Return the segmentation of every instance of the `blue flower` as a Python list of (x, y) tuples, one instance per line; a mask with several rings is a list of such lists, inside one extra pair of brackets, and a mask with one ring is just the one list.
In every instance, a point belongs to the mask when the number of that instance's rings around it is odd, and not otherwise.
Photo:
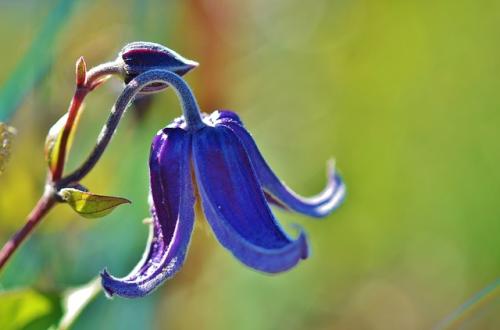
[(194, 225), (194, 206), (197, 196), (201, 201), (203, 211), (218, 241), (244, 264), (256, 270), (267, 273), (277, 273), (292, 269), (300, 260), (308, 258), (308, 245), (305, 233), (301, 229), (296, 238), (290, 237), (281, 227), (271, 212), (269, 204), (314, 217), (325, 217), (342, 203), (345, 193), (345, 186), (334, 170), (333, 164), (329, 164), (327, 184), (323, 192), (311, 198), (300, 197), (278, 179), (262, 157), (253, 139), (235, 113), (228, 111), (217, 111), (210, 115), (202, 115), (192, 91), (183, 79), (174, 72), (163, 69), (153, 69), (140, 74), (129, 82), (117, 101), (112, 113), (113, 119), (107, 127), (113, 126), (134, 97), (150, 85), (165, 84), (173, 87), (181, 102), (184, 115), (159, 132), (153, 139), (149, 163), (150, 171), (150, 204), (152, 223), (148, 247), (142, 259), (130, 274), (122, 278), (113, 277), (105, 269), (101, 274), (103, 288), (108, 296), (116, 295), (133, 298), (148, 294), (179, 271), (185, 259)]
[(153, 220), (148, 249), (139, 265), (125, 278), (116, 278), (103, 271), (102, 284), (107, 294), (134, 297), (146, 295), (179, 270), (184, 262), (193, 228), (194, 220), (195, 187), (197, 187), (205, 216), (219, 242), (244, 264), (256, 270), (268, 273), (283, 272), (295, 266), (299, 260), (308, 258), (308, 246), (305, 233), (301, 230), (297, 238), (292, 238), (283, 231), (270, 210), (269, 203), (276, 204), (284, 208), (315, 217), (323, 217), (333, 211), (343, 200), (345, 187), (331, 165), (328, 172), (328, 184), (322, 193), (312, 198), (303, 198), (294, 193), (274, 174), (261, 155), (254, 141), (236, 114), (228, 111), (218, 111), (203, 118), (203, 125), (194, 130), (190, 130), (182, 116), (158, 133), (152, 143), (150, 162), (151, 210)]

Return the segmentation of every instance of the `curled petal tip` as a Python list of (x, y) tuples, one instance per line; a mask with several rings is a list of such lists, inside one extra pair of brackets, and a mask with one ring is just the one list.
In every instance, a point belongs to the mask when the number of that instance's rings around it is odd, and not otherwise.
[(295, 229), (298, 233), (297, 237), (294, 241), (300, 242), (301, 248), (301, 259), (307, 259), (310, 255), (310, 249), (307, 235), (304, 229), (300, 225), (296, 224), (291, 224), (291, 227)]
[(301, 231), (301, 233), (299, 237), (300, 242), (301, 240), (302, 252), (302, 256), (301, 256), (303, 260), (307, 259), (310, 255), (310, 250), (306, 233), (304, 232), (306, 231)]
[(193, 60), (185, 59), (185, 64), (190, 68), (188, 69), (193, 69), (199, 66), (200, 65), (199, 62), (197, 62)]
[(101, 285), (106, 296), (106, 297), (110, 299), (113, 298), (114, 292), (110, 286), (108, 286), (109, 280), (111, 280), (111, 276), (108, 272), (106, 268), (100, 272), (101, 280)]
[[(232, 120), (226, 120), (222, 119), (220, 124), (229, 128), (235, 133), (243, 145), (251, 161), (256, 174), (260, 183), (264, 189), (265, 194), (271, 197), (268, 202), (293, 211), (314, 217), (319, 218), (325, 217), (336, 209), (342, 203), (345, 193), (345, 187), (340, 176), (336, 173), (334, 160), (330, 159), (327, 163), (327, 172), (328, 174), (326, 186), (321, 193), (311, 197), (303, 197), (297, 194), (279, 179), (264, 159), (252, 137), (242, 125)], [(230, 115), (224, 115), (225, 118), (230, 118)]]
[(335, 162), (332, 158), (327, 161), (327, 178), (329, 182), (331, 182), (332, 189), (332, 193), (330, 197), (319, 207), (319, 211), (327, 214), (332, 212), (338, 208), (342, 204), (345, 199), (346, 195), (346, 186), (340, 174), (336, 171)]
[(150, 161), (151, 199), (151, 214), (153, 219), (147, 248), (141, 260), (133, 270), (126, 277), (118, 278), (111, 275), (104, 269), (101, 274), (102, 285), (108, 297), (115, 295), (130, 298), (145, 296), (153, 291), (165, 281), (170, 278), (181, 268), (186, 255), (193, 227), (194, 215), (194, 197), (189, 162), (190, 136), (180, 129), (171, 129), (166, 137), (156, 136), (152, 144)]
[(107, 298), (112, 298), (116, 295), (123, 297), (130, 298), (142, 297), (148, 294), (153, 291), (156, 287), (149, 282), (139, 283), (135, 283), (135, 281), (128, 281), (124, 279), (117, 278), (109, 274), (105, 268), (100, 274), (101, 278), (101, 284), (103, 288), (105, 294)]
[(252, 262), (255, 260), (241, 260), (249, 266), (259, 271), (272, 274), (282, 273), (290, 270), (296, 266), (300, 261), (308, 258), (310, 253), (308, 241), (306, 233), (301, 229), (299, 234), (296, 239), (290, 241), (290, 243), (280, 249), (274, 250), (269, 250), (262, 253), (262, 259), (255, 263)]

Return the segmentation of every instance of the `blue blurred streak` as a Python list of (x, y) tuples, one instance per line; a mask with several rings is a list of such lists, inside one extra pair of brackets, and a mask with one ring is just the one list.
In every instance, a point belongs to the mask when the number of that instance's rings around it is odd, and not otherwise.
[(0, 120), (5, 122), (11, 119), (21, 104), (25, 97), (32, 89), (45, 75), (50, 68), (53, 58), (53, 49), (55, 46), (56, 37), (68, 20), (76, 4), (80, 0), (61, 0), (50, 13), (40, 30), (39, 34), (34, 39), (29, 49), (19, 63), (10, 76), (0, 89)]

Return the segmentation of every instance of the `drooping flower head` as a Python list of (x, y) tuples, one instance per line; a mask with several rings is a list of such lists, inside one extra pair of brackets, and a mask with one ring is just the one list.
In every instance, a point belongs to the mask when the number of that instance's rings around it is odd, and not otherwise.
[(272, 171), (260, 153), (253, 139), (235, 113), (228, 111), (218, 111), (202, 117), (192, 94), (181, 78), (170, 72), (158, 72), (145, 82), (167, 82), (173, 86), (183, 102), (184, 115), (160, 131), (153, 139), (149, 163), (151, 196), (150, 203), (152, 218), (151, 232), (147, 250), (138, 265), (129, 275), (122, 278), (112, 277), (105, 269), (101, 275), (103, 287), (109, 296), (116, 295), (128, 297), (136, 297), (148, 294), (180, 269), (186, 256), (194, 223), (195, 188), (198, 190), (203, 211), (218, 241), (242, 263), (256, 270), (267, 273), (283, 272), (295, 266), (300, 260), (308, 257), (308, 245), (305, 233), (301, 229), (296, 237), (292, 237), (284, 231), (272, 213), (269, 205), (274, 204), (286, 209), (314, 217), (324, 217), (341, 204), (345, 194), (345, 186), (330, 163), (328, 171), (328, 182), (323, 192), (313, 198), (304, 198), (291, 191)]

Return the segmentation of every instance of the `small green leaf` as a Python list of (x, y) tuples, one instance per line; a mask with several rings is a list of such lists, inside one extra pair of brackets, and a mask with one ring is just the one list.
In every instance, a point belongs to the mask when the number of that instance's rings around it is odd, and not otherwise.
[[(66, 125), (68, 113), (66, 113), (51, 127), (46, 138), (45, 145), (45, 156), (51, 172), (54, 173), (56, 166), (60, 151), (62, 134)], [(80, 115), (82, 111), (79, 111), (70, 132), (67, 143), (66, 150), (67, 150), (65, 159), (68, 156), (73, 140), (77, 125), (78, 125)]]
[(50, 129), (46, 138), (45, 145), (45, 154), (46, 160), (49, 166), (49, 169), (53, 172), (56, 166), (58, 157), (60, 150), (60, 144), (62, 133), (66, 124), (68, 113), (64, 114)]
[(16, 132), (14, 128), (7, 125), (1, 122), (0, 123), (0, 173), (1, 175), (10, 156), (11, 147), (12, 141)]
[(117, 206), (126, 203), (131, 203), (130, 201), (124, 198), (98, 195), (72, 188), (64, 188), (59, 191), (59, 194), (65, 202), (67, 202), (77, 213), (86, 218), (97, 218), (102, 217), (108, 214)]

